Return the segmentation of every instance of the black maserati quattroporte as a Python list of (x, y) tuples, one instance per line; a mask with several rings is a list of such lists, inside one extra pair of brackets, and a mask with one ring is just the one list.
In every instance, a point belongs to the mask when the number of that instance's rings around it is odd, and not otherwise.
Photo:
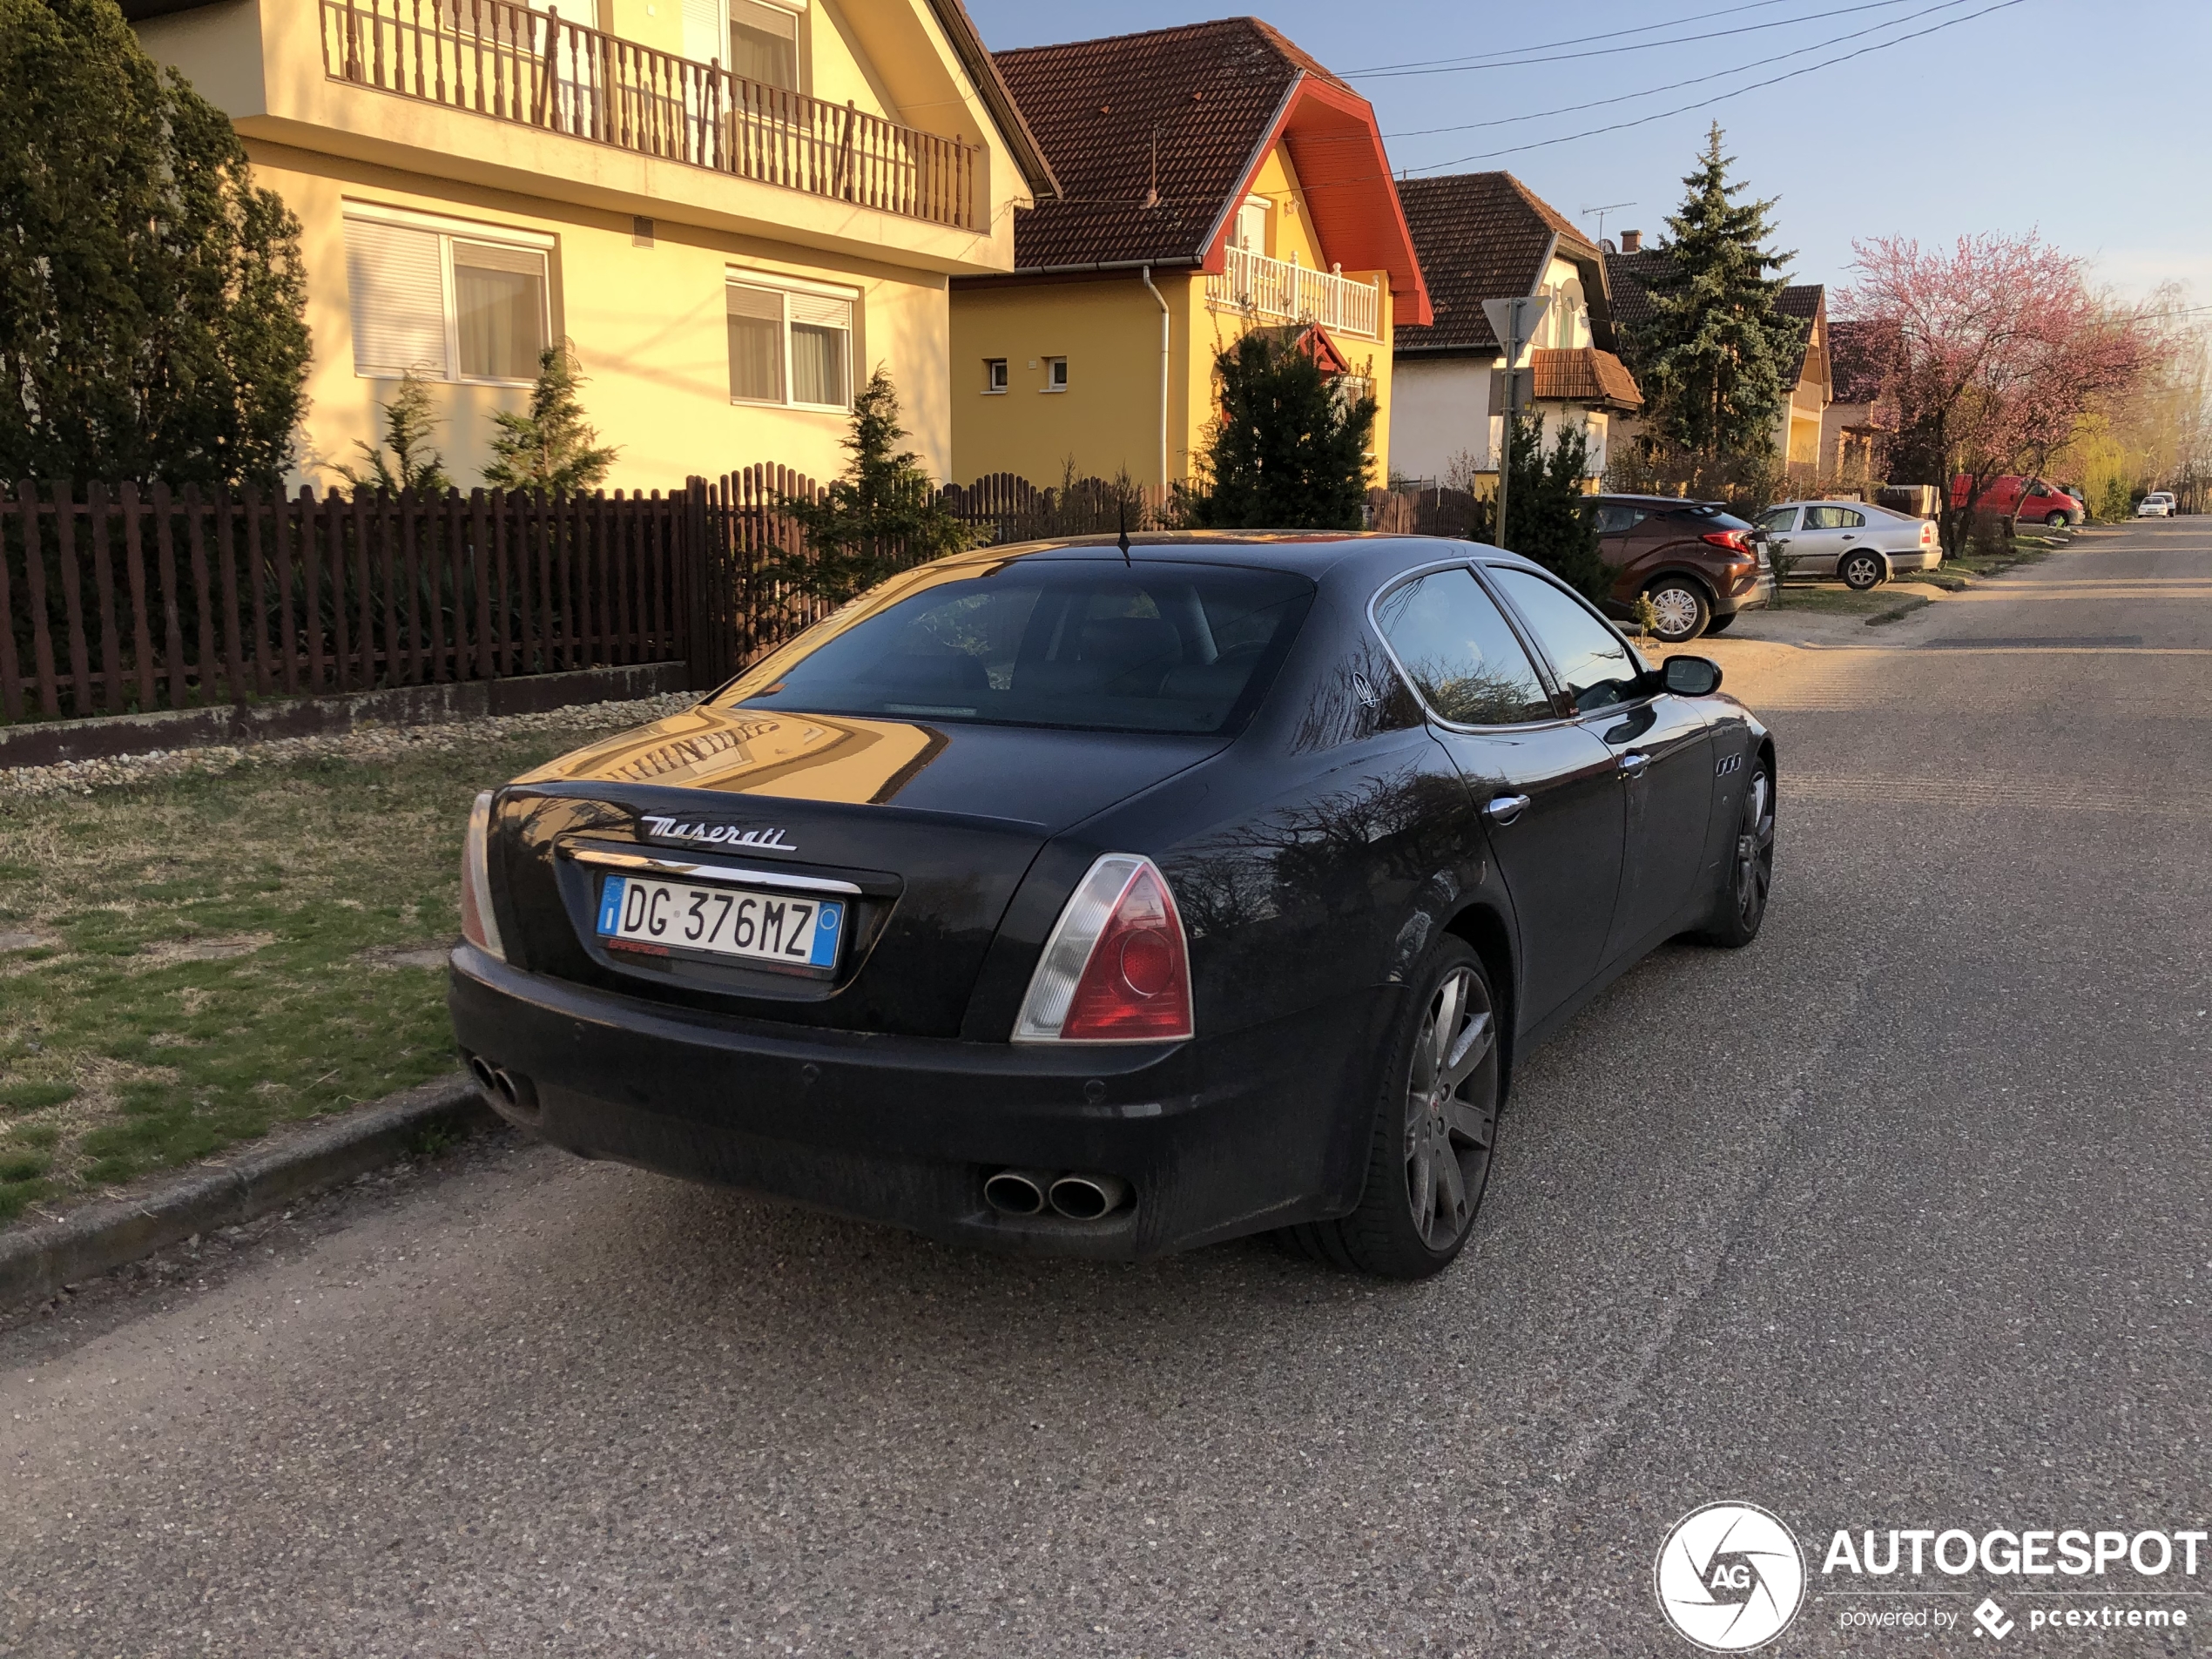
[(1676, 657), (1654, 671), (1591, 606), (1522, 558), (1468, 543), (1397, 537), (1253, 533), (1040, 544), (959, 556), (904, 574), (766, 658), (691, 711), (572, 754), (479, 798), (470, 825), (449, 1005), (470, 1068), (500, 1110), (557, 1145), (956, 1239), (1128, 1259), (1276, 1228), (1334, 1263), (1400, 1278), (1434, 1272), (1460, 1250), (1481, 1195), (1512, 1063), (1642, 954), (1677, 934), (1740, 947), (1759, 929), (1771, 873), (1776, 773), (1773, 742), (1703, 658)]

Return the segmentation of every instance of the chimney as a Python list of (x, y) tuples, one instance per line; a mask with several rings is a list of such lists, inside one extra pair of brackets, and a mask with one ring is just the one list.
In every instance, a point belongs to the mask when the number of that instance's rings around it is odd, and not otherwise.
[(1640, 230), (1631, 229), (1622, 232), (1620, 239), (1621, 251), (1624, 253), (1635, 253), (1641, 251), (1642, 233)]

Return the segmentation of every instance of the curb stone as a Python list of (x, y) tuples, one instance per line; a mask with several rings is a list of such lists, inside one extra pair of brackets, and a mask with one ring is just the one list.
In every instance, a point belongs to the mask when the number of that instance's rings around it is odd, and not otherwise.
[(1897, 621), (1932, 603), (1930, 598), (1919, 596), (1903, 596), (1897, 604), (1884, 610), (1865, 617), (1865, 624), (1868, 626), (1878, 626)]
[(381, 1168), (405, 1154), (426, 1130), (442, 1127), (465, 1130), (493, 1126), (500, 1121), (465, 1076), (455, 1075), (404, 1091), (338, 1121), (290, 1137), (281, 1145), (192, 1173), (168, 1188), (138, 1199), (91, 1205), (49, 1225), (0, 1234), (0, 1308), (50, 1297), (69, 1284), (99, 1275), (195, 1235), (260, 1217), (313, 1190)]

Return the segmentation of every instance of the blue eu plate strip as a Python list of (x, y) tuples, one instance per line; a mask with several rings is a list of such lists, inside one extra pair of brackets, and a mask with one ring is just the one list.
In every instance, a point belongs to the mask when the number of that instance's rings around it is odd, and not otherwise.
[(809, 960), (812, 966), (826, 968), (834, 965), (842, 920), (843, 904), (835, 902), (824, 902), (818, 915)]
[(609, 878), (604, 884), (597, 923), (597, 932), (604, 935), (614, 935), (618, 930), (627, 879), (617, 876)]

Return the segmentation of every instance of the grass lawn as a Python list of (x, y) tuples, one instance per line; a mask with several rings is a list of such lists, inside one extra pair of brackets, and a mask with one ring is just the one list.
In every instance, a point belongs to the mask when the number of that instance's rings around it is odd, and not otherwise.
[(1868, 616), (1895, 608), (1900, 596), (1880, 589), (1860, 592), (1841, 586), (1817, 586), (1790, 584), (1779, 588), (1773, 610), (1811, 612), (1834, 615)]
[(361, 754), (253, 761), (224, 773), (191, 772), (40, 798), (0, 792), (0, 1224), (39, 1199), (66, 1197), (207, 1155), (283, 1122), (341, 1111), (453, 1069), (442, 948), (457, 935), (457, 858), (473, 793), (632, 720), (611, 716), (605, 725), (489, 737), (457, 726)]

